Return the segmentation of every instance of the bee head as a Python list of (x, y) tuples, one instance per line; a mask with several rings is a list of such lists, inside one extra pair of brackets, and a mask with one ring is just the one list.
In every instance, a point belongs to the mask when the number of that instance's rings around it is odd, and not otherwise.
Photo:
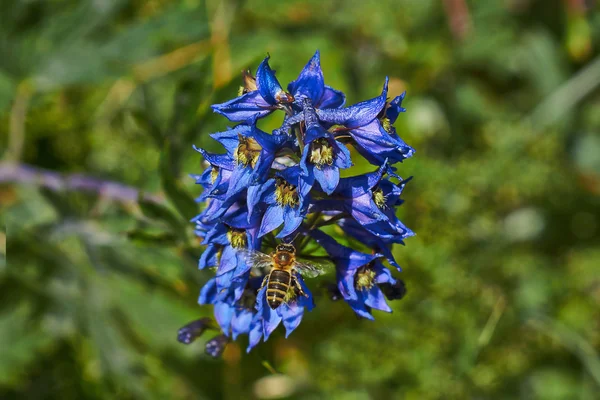
[(295, 248), (292, 244), (280, 243), (282, 244), (278, 244), (276, 248), (276, 251), (280, 251), (284, 252), (295, 253)]

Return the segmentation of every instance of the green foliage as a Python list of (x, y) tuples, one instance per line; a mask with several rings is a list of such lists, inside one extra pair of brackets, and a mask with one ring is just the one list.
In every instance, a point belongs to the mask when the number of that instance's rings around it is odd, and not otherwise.
[[(600, 391), (600, 63), (600, 6), (580, 10), (575, 1), (515, 1), (459, 2), (412, 1), (344, 2), (254, 0), (250, 1), (34, 1), (8, 0), (0, 4), (0, 148), (6, 149), (0, 167), (0, 398), (52, 398), (233, 399), (244, 398), (351, 399), (407, 398), (594, 399)], [(375, 323), (357, 320), (346, 305), (326, 299), (327, 277), (309, 282), (319, 305), (287, 340), (279, 330), (273, 339), (246, 356), (244, 339), (228, 347), (222, 360), (213, 360), (202, 353), (211, 331), (187, 347), (175, 342), (178, 328), (191, 320), (211, 315), (212, 309), (196, 305), (198, 290), (209, 276), (195, 269), (201, 248), (189, 220), (198, 212), (198, 189), (188, 174), (202, 172), (201, 158), (191, 144), (220, 151), (206, 135), (226, 129), (221, 119), (213, 116), (208, 105), (229, 99), (237, 92), (239, 70), (253, 68), (268, 51), (283, 83), (292, 79), (318, 47), (327, 82), (349, 94), (349, 103), (378, 95), (384, 75), (389, 75), (391, 97), (407, 89), (406, 112), (396, 122), (400, 135), (417, 150), (416, 156), (398, 167), (401, 175), (415, 177), (406, 190), (401, 219), (418, 234), (395, 250), (409, 294), (393, 304), (394, 314), (377, 313)], [(8, 173), (8, 165), (40, 167), (33, 179)], [(92, 187), (81, 186), (78, 174), (100, 180)], [(373, 168), (360, 163), (353, 173)], [(326, 230), (340, 236), (334, 225)]]

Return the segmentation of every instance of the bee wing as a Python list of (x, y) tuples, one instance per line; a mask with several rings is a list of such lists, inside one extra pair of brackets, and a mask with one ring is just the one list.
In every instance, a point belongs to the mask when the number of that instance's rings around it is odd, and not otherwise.
[(272, 257), (266, 254), (259, 251), (248, 249), (244, 249), (242, 250), (238, 250), (238, 253), (242, 255), (246, 264), (251, 266), (253, 271), (252, 274), (255, 275), (264, 275), (264, 270), (270, 268), (272, 265)]
[(312, 261), (305, 262), (301, 261), (297, 261), (294, 266), (297, 271), (304, 277), (313, 278), (320, 275), (325, 274), (330, 268), (333, 264), (312, 262)]

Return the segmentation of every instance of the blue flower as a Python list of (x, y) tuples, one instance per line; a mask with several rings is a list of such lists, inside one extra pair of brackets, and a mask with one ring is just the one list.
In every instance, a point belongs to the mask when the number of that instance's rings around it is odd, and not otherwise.
[[(244, 285), (246, 281), (239, 277), (248, 270), (243, 254), (238, 250), (243, 249), (259, 249), (261, 244), (258, 234), (260, 223), (259, 216), (249, 217), (246, 205), (242, 203), (235, 203), (217, 223), (207, 224), (200, 219), (196, 221), (196, 234), (203, 238), (203, 242), (207, 247), (199, 261), (199, 269), (216, 266), (216, 289), (220, 291), (230, 286), (232, 279), (241, 279), (240, 285)], [(236, 301), (240, 294), (238, 290)]]
[(351, 137), (358, 152), (373, 165), (380, 165), (387, 159), (391, 164), (400, 161), (413, 155), (414, 149), (404, 143), (392, 129), (390, 116), (395, 120), (402, 109), (400, 105), (403, 96), (396, 97), (386, 110), (386, 102), (388, 86), (388, 79), (386, 78), (381, 95), (377, 97), (343, 109), (336, 109), (332, 110), (318, 109), (317, 114), (320, 120), (331, 125), (330, 129), (337, 137), (347, 135)]
[[(266, 341), (279, 325), (283, 325), (287, 336), (299, 326), (306, 310), (314, 308), (313, 297), (302, 277), (297, 274), (298, 264), (289, 265), (294, 282), (281, 303), (268, 302), (263, 278), (252, 272), (262, 270), (263, 277), (281, 260), (282, 253), (259, 254), (277, 246), (277, 237), (284, 243), (296, 245), (300, 257), (317, 242), (335, 264), (336, 284), (329, 287), (333, 299), (343, 298), (359, 316), (373, 320), (372, 309), (391, 311), (385, 300), (401, 299), (407, 293), (403, 282), (394, 278), (383, 261), (400, 270), (391, 250), (392, 246), (415, 234), (396, 217), (396, 210), (404, 201), (400, 198), (407, 181), (397, 175), (392, 165), (413, 155), (414, 150), (401, 139), (393, 124), (405, 109), (401, 106), (405, 93), (388, 102), (388, 79), (378, 97), (344, 108), (345, 94), (325, 85), (318, 50), (293, 82), (284, 90), (269, 65), (269, 57), (265, 58), (257, 69), (256, 78), (246, 71), (243, 76), (244, 85), (236, 99), (212, 106), (214, 111), (239, 124), (210, 136), (225, 148), (225, 154), (214, 154), (198, 148), (208, 166), (202, 174), (192, 176), (204, 190), (196, 200), (203, 204), (203, 211), (192, 220), (205, 248), (199, 260), (199, 268), (215, 267), (215, 276), (202, 287), (198, 303), (212, 305), (214, 316), (221, 334), (206, 342), (206, 352), (214, 357), (220, 355), (229, 341), (248, 334), (248, 352), (262, 341)], [(349, 145), (368, 162), (378, 167), (376, 171), (360, 175), (341, 178), (341, 170), (352, 167)], [(364, 252), (341, 244), (319, 229), (336, 222), (355, 248), (368, 249)], [(282, 114), (282, 124), (269, 133), (256, 127), (257, 120), (279, 110)], [(188, 344), (207, 328), (207, 324), (191, 323), (181, 329), (178, 339)]]
[(305, 99), (303, 105), (305, 120), (306, 131), (304, 137), (304, 147), (300, 164), (304, 175), (308, 178), (308, 182), (312, 182), (315, 178), (325, 193), (330, 194), (335, 190), (340, 179), (340, 169), (349, 168), (352, 164), (350, 153), (344, 145), (336, 140), (333, 134), (327, 131), (319, 124), (315, 110), (308, 99)]
[(308, 193), (310, 186), (306, 184), (306, 178), (301, 175), (301, 169), (296, 166), (277, 172), (273, 178), (260, 185), (252, 186), (248, 191), (248, 198), (249, 216), (264, 209), (264, 213), (258, 236), (261, 237), (273, 231), (283, 224), (283, 228), (277, 237), (281, 238), (292, 234), (301, 224), (307, 213)]
[(268, 63), (269, 57), (266, 57), (259, 66), (257, 70), (256, 81), (250, 78), (246, 78), (246, 84), (244, 89), (247, 93), (225, 103), (213, 105), (212, 108), (216, 112), (235, 122), (246, 122), (250, 123), (269, 114), (275, 110), (283, 108), (294, 100), (293, 96), (283, 90), (280, 84), (275, 76), (275, 72), (271, 69)]
[(381, 284), (397, 284), (388, 269), (384, 267), (380, 260), (382, 255), (378, 253), (366, 254), (341, 245), (331, 237), (320, 231), (316, 230), (311, 233), (313, 237), (325, 250), (336, 264), (338, 288), (343, 298), (359, 316), (372, 320), (371, 307), (382, 311), (391, 312), (391, 308), (387, 305), (384, 295), (379, 286)]
[(345, 102), (345, 94), (324, 84), (324, 78), (320, 63), (320, 54), (318, 50), (304, 68), (297, 79), (288, 85), (288, 90), (293, 96), (297, 105), (300, 106), (303, 99), (308, 98), (315, 107), (324, 109), (331, 108), (338, 108), (343, 106)]

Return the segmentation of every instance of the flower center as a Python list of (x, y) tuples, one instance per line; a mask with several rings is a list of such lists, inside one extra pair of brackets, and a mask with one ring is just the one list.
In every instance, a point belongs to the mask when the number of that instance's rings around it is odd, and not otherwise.
[(219, 167), (215, 166), (213, 166), (210, 174), (211, 182), (213, 185), (216, 180), (218, 176), (219, 172)]
[(382, 189), (378, 188), (378, 189), (374, 190), (372, 194), (372, 198), (378, 208), (382, 209), (386, 207), (386, 204), (387, 196), (385, 196)]
[(319, 138), (311, 143), (311, 148), (310, 161), (314, 164), (320, 169), (323, 165), (333, 165), (333, 149), (326, 138)]
[(386, 117), (385, 117), (381, 119), (382, 126), (384, 130), (388, 133), (391, 133), (392, 125), (390, 119)]
[(355, 276), (355, 285), (356, 289), (361, 290), (365, 289), (367, 290), (373, 287), (376, 274), (374, 270), (368, 265), (363, 267), (359, 268)]
[(282, 178), (276, 178), (275, 198), (278, 205), (283, 206), (288, 206), (295, 207), (299, 205), (299, 199), (297, 191), (295, 186), (290, 184)]
[(294, 97), (290, 94), (282, 90), (277, 93), (276, 93), (274, 97), (278, 104), (286, 104), (294, 102)]
[(239, 143), (234, 155), (235, 160), (237, 161), (239, 165), (243, 165), (245, 167), (249, 165), (254, 168), (261, 152), (262, 148), (257, 141), (252, 138), (248, 138), (238, 134)]
[(227, 233), (227, 237), (232, 246), (237, 249), (242, 248), (247, 248), (247, 236), (245, 230), (241, 229), (231, 228), (230, 226)]

